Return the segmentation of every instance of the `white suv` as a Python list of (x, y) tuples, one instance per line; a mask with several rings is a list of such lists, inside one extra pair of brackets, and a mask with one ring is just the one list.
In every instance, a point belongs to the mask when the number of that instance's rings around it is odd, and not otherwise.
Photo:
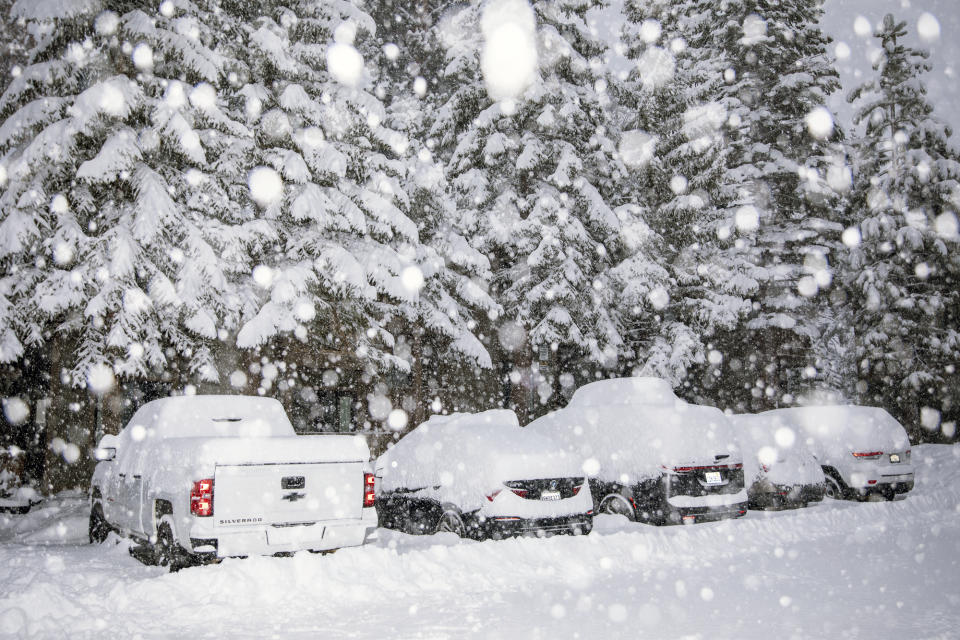
[(865, 498), (871, 495), (880, 495), (889, 499), (912, 490), (914, 486), (914, 472), (911, 460), (911, 447), (905, 428), (883, 408), (847, 405), (839, 406), (812, 406), (773, 410), (760, 414), (774, 425), (781, 425), (795, 430), (798, 437), (803, 438), (823, 468), (827, 483), (826, 496), (836, 498)]

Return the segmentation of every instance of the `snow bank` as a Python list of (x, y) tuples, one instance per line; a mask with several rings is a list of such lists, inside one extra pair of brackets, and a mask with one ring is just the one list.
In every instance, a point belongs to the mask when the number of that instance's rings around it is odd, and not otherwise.
[(502, 487), (504, 481), (583, 476), (582, 460), (574, 454), (565, 452), (549, 439), (520, 427), (515, 412), (508, 410), (493, 410), (474, 414), (454, 414), (447, 416), (434, 416), (408, 433), (377, 460), (376, 469), (381, 478), (378, 488), (383, 491), (394, 491), (400, 489), (427, 489), (424, 495), (434, 494), (439, 500), (454, 502), (465, 511), (482, 506), (485, 496)]
[(726, 416), (716, 408), (688, 404), (674, 396), (667, 382), (653, 378), (630, 378), (595, 382), (578, 389), (567, 407), (551, 413), (530, 423), (525, 429), (556, 440), (572, 457), (586, 459), (586, 471), (608, 482), (630, 482), (660, 475), (661, 467), (692, 466), (715, 464), (717, 455), (727, 455), (722, 461), (726, 465), (741, 462), (740, 450)]
[(257, 557), (171, 573), (139, 564), (122, 545), (91, 546), (68, 538), (60, 545), (32, 546), (10, 541), (9, 530), (18, 522), (46, 529), (53, 521), (31, 515), (0, 517), (0, 636), (30, 638), (185, 637), (284, 638), (348, 637), (360, 639), (399, 638), (657, 638), (770, 637), (953, 638), (960, 623), (957, 544), (960, 528), (960, 446), (924, 445), (914, 448), (919, 487), (903, 501), (872, 503), (829, 501), (805, 510), (770, 513), (751, 512), (746, 518), (687, 527), (648, 527), (617, 516), (598, 516), (590, 536), (474, 542), (449, 535), (411, 536), (381, 529), (377, 544), (324, 556), (303, 552), (287, 558)]

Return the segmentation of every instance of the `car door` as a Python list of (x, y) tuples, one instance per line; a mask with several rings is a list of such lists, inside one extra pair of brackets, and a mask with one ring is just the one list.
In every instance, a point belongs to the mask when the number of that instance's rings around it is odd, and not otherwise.
[(101, 488), (103, 509), (106, 520), (114, 527), (123, 528), (127, 518), (124, 503), (125, 479), (126, 475), (123, 470), (127, 459), (131, 453), (129, 433), (124, 429), (115, 442), (116, 453), (114, 459), (108, 462), (110, 466), (105, 474)]
[(139, 532), (140, 508), (140, 496), (142, 485), (139, 469), (139, 463), (142, 456), (142, 446), (131, 438), (127, 438), (125, 444), (122, 458), (119, 462), (117, 470), (117, 496), (115, 504), (115, 518), (111, 522), (127, 532)]
[(153, 534), (153, 500), (148, 498), (149, 487), (148, 482), (148, 466), (150, 462), (151, 450), (149, 446), (140, 446), (138, 453), (138, 459), (132, 471), (131, 496), (131, 504), (135, 506), (132, 526), (134, 531), (149, 536)]

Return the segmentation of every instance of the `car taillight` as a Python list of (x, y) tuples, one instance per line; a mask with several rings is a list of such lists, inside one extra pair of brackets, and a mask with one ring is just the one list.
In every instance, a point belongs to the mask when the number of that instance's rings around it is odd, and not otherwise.
[(500, 494), (501, 490), (499, 489), (486, 496), (487, 500), (491, 502)]
[(911, 457), (911, 451), (909, 448), (905, 453), (905, 457), (906, 461), (910, 461)]
[(855, 458), (869, 460), (873, 459), (877, 459), (881, 456), (883, 452), (879, 451), (872, 452), (853, 452), (852, 454)]
[(528, 495), (528, 490), (524, 489), (516, 488), (511, 488), (511, 492), (518, 496), (522, 498), (524, 498)]
[(214, 479), (204, 479), (193, 483), (193, 487), (190, 496), (190, 514), (200, 517), (208, 517), (213, 515), (214, 511), (213, 493)]
[(769, 465), (765, 464), (761, 464), (761, 467), (764, 472), (767, 473), (769, 472), (771, 467)]
[(581, 489), (583, 485), (578, 485), (573, 488), (573, 494), (574, 496), (578, 495), (578, 494)]
[(363, 507), (374, 507), (376, 498), (375, 493), (375, 475), (370, 473), (364, 473), (364, 484)]

